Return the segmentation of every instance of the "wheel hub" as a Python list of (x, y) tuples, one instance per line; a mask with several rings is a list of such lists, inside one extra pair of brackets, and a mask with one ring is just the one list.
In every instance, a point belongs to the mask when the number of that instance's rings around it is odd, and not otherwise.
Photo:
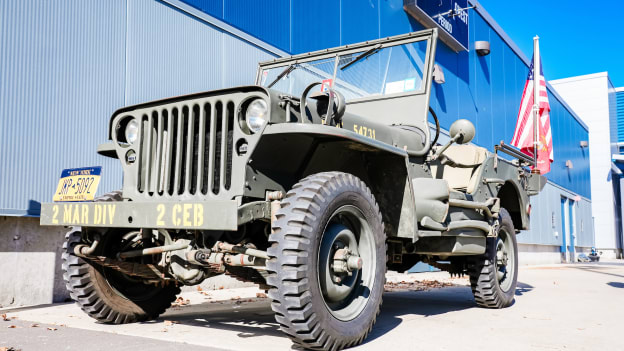
[(498, 244), (497, 247), (497, 264), (500, 266), (506, 266), (508, 262), (508, 254), (501, 240)]
[(337, 318), (341, 320), (350, 320), (359, 314), (366, 304), (374, 279), (375, 258), (374, 254), (375, 248), (371, 230), (365, 218), (359, 210), (352, 206), (347, 205), (342, 207), (335, 212), (324, 232), (319, 250), (318, 277), (323, 299), (330, 312)]
[(347, 248), (342, 248), (336, 250), (334, 254), (332, 268), (334, 273), (337, 274), (345, 273), (351, 277), (353, 271), (361, 269), (363, 264), (363, 260), (358, 255), (353, 253)]

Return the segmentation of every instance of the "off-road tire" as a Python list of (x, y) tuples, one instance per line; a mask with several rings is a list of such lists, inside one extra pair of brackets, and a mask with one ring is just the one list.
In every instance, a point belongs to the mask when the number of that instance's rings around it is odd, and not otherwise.
[[(386, 246), (382, 217), (374, 197), (365, 183), (353, 175), (339, 172), (325, 172), (308, 176), (293, 186), (282, 201), (273, 224), (273, 231), (269, 238), (269, 243), (267, 269), (269, 273), (267, 283), (272, 287), (269, 291), (269, 296), (272, 300), (271, 306), (282, 331), (288, 335), (296, 345), (305, 349), (326, 350), (338, 350), (360, 344), (372, 329), (380, 310), (386, 270)], [(347, 321), (338, 320), (330, 312), (324, 301), (319, 283), (319, 275), (317, 271), (321, 241), (327, 223), (335, 210), (346, 203), (355, 206), (361, 210), (370, 226), (375, 245), (374, 254), (374, 282), (370, 292), (370, 298), (356, 317)]]
[[(63, 245), (62, 263), (63, 277), (71, 297), (86, 314), (100, 322), (115, 324), (120, 324), (153, 319), (157, 317), (167, 309), (175, 299), (180, 290), (178, 287), (170, 284), (163, 287), (150, 285), (152, 289), (158, 289), (149, 299), (138, 301), (133, 301), (123, 296), (109, 284), (104, 273), (104, 268), (96, 264), (91, 265), (88, 261), (74, 255), (74, 247), (82, 242), (81, 227), (72, 227), (66, 235)], [(117, 191), (96, 198), (95, 201), (121, 201), (121, 192)]]
[(507, 307), (513, 304), (517, 282), (518, 266), (518, 253), (516, 237), (513, 222), (507, 210), (501, 209), (499, 216), (499, 232), (504, 230), (508, 235), (511, 240), (514, 252), (513, 259), (513, 269), (511, 285), (505, 292), (501, 287), (496, 274), (497, 269), (496, 264), (496, 248), (497, 238), (490, 237), (486, 239), (486, 251), (484, 255), (470, 257), (468, 263), (468, 271), (472, 290), (475, 301), (479, 307), (498, 309)]

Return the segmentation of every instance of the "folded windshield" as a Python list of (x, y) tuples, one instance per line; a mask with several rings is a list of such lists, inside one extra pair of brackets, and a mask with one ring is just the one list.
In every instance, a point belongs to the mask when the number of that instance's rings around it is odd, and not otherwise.
[(412, 92), (415, 93), (423, 90), (423, 75), (428, 44), (427, 39), (414, 42), (384, 46), (380, 44), (354, 51), (340, 52), (334, 55), (317, 59), (299, 60), (285, 63), (281, 65), (265, 69), (261, 73), (260, 85), (299, 97), (307, 85), (316, 82), (324, 83), (318, 89), (323, 90), (329, 85), (343, 94), (347, 101), (374, 96), (380, 96)]

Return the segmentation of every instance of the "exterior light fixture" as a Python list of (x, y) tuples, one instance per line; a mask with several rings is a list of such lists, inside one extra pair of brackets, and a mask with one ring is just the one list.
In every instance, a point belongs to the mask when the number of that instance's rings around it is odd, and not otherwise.
[(580, 147), (583, 148), (587, 148), (588, 146), (588, 141), (584, 140), (580, 141)]
[(573, 169), (573, 164), (571, 160), (566, 160), (565, 166), (570, 169)]
[(487, 56), (490, 52), (490, 43), (487, 41), (475, 41), (474, 46), (474, 47), (476, 51), (479, 56)]

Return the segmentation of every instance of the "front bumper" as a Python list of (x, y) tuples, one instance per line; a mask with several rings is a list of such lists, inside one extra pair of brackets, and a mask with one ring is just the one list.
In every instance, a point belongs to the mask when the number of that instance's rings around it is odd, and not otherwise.
[(122, 202), (100, 202), (46, 203), (41, 205), (40, 225), (63, 226), (107, 227), (114, 228), (131, 228), (211, 230), (223, 230), (236, 231), (238, 226), (238, 203), (234, 200), (214, 200), (203, 202), (140, 202), (136, 201)]

